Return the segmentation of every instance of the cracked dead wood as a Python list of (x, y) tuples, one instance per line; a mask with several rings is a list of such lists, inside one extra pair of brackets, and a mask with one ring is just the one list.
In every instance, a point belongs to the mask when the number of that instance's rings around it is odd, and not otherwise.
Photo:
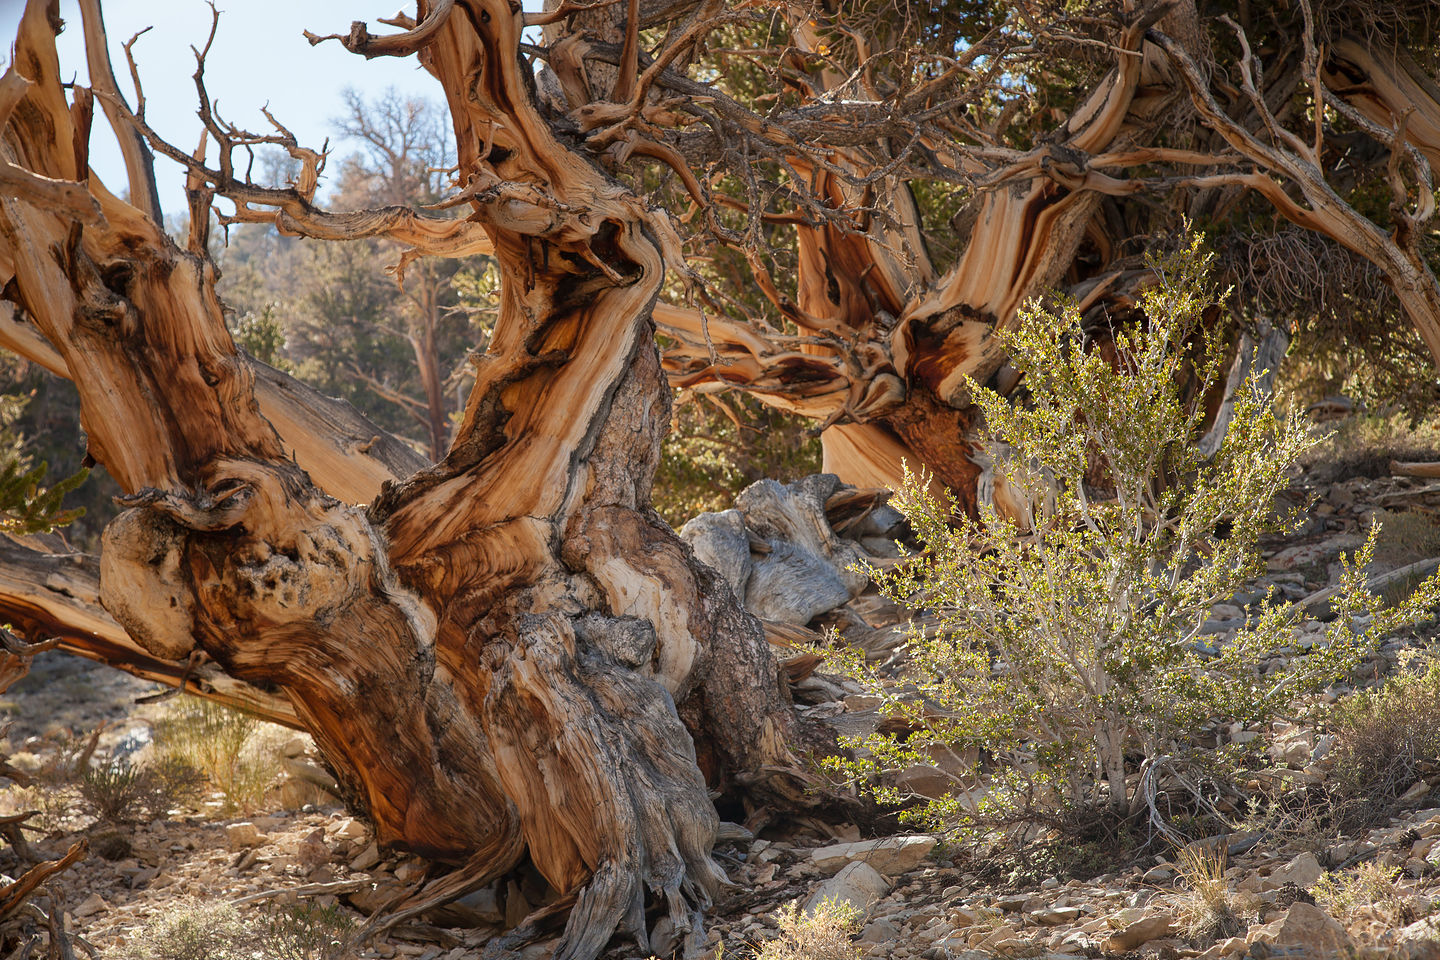
[[(35, 0), (23, 18), (12, 71), (29, 82), (3, 133), (4, 160), (30, 173), (90, 194), (99, 216), (21, 190), (0, 200), (0, 257), (6, 297), (19, 309), (3, 335), (76, 383), (90, 452), (126, 490), (125, 511), (105, 530), (96, 598), (92, 566), (62, 557), (17, 553), (7, 614), (92, 655), (142, 671), (197, 660), (210, 674), (191, 681), (270, 705), (315, 735), (349, 801), (373, 819), (380, 841), (463, 866), (459, 873), (415, 894), (415, 904), (461, 893), (529, 859), (572, 909), (538, 915), (513, 934), (523, 939), (563, 921), (556, 957), (595, 957), (618, 928), (647, 945), (646, 895), (698, 946), (702, 911), (726, 879), (709, 857), (717, 825), (712, 790), (751, 804), (812, 805), (797, 751), (824, 748), (824, 739), (798, 725), (762, 628), (650, 509), (650, 485), (669, 408), (650, 315), (668, 266), (682, 263), (671, 223), (558, 140), (536, 108), (518, 50), (523, 17), (505, 0), (462, 0), (394, 44), (365, 39), (360, 53), (419, 46), (421, 62), (444, 84), (458, 142), (463, 231), (482, 233), (502, 275), (497, 324), (454, 441), (443, 461), (418, 471), (340, 409), (238, 353), (227, 332), (202, 243), (177, 248), (148, 211), (120, 200), (86, 171), (69, 145), (86, 138), (67, 102), (48, 3)], [(187, 165), (192, 195), (232, 198), (245, 218), (262, 205), (317, 236), (337, 223), (311, 203), (320, 154), (299, 148), (286, 130), (261, 138), (222, 125), (204, 108), (211, 151), (183, 152), (161, 141), (113, 89), (106, 92), (120, 124)], [(233, 149), (277, 142), (307, 165), (294, 188), (255, 188), (234, 172)], [(403, 223), (344, 225), (346, 231), (381, 229), (425, 254), (438, 251)], [(37, 583), (45, 569), (67, 571), (74, 585), (60, 600)]]

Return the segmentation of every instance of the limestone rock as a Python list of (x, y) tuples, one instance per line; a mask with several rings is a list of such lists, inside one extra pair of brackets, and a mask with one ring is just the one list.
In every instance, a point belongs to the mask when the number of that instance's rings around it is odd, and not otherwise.
[(231, 851), (238, 851), (251, 848), (259, 844), (262, 838), (256, 826), (250, 822), (241, 822), (225, 826), (227, 843)]
[(1177, 931), (1175, 914), (1168, 912), (1162, 912), (1150, 915), (1130, 923), (1111, 935), (1105, 942), (1104, 949), (1110, 952), (1121, 953), (1135, 949), (1150, 941), (1169, 937)]
[(743, 515), (747, 531), (765, 543), (766, 554), (752, 558), (753, 568), (744, 591), (746, 607), (759, 617), (784, 623), (804, 624), (817, 615), (849, 601), (868, 585), (868, 577), (856, 567), (864, 555), (853, 541), (835, 535), (826, 518), (825, 503), (840, 485), (837, 476), (817, 473), (785, 486), (765, 478), (746, 488), (735, 500), (736, 509)]
[(1316, 905), (1298, 902), (1291, 905), (1284, 916), (1262, 927), (1252, 928), (1246, 939), (1251, 946), (1259, 942), (1278, 948), (1293, 948), (1304, 952), (1305, 956), (1319, 959), (1329, 955), (1353, 950), (1354, 944), (1344, 928)]
[(816, 865), (828, 872), (840, 871), (847, 863), (864, 862), (886, 876), (895, 876), (916, 868), (936, 845), (936, 838), (924, 835), (886, 838), (879, 840), (832, 844), (813, 851), (811, 856)]
[(743, 602), (752, 567), (749, 539), (743, 516), (738, 510), (731, 509), (716, 513), (702, 513), (685, 523), (679, 532), (682, 539), (688, 543), (699, 560), (718, 571), (729, 582), (737, 597)]
[(755, 563), (745, 589), (746, 607), (758, 617), (782, 623), (804, 624), (816, 616), (843, 604), (851, 597), (836, 567), (802, 547), (776, 539), (767, 541), (770, 552)]
[(859, 942), (865, 944), (878, 944), (898, 939), (901, 935), (901, 930), (893, 921), (887, 918), (879, 918), (866, 925), (859, 937)]
[(1324, 872), (1314, 854), (1307, 852), (1299, 855), (1285, 865), (1274, 870), (1269, 879), (1279, 884), (1292, 883), (1303, 889), (1308, 889), (1322, 877)]
[(1176, 877), (1176, 870), (1169, 864), (1162, 864), (1151, 868), (1143, 875), (1142, 882), (1146, 884), (1157, 885), (1169, 883)]
[(92, 893), (74, 908), (73, 915), (78, 918), (84, 918), (108, 910), (111, 906), (97, 893)]
[(1440, 940), (1440, 917), (1427, 917), (1405, 926), (1396, 933), (1396, 943), (1401, 944)]
[(1035, 911), (1030, 914), (1032, 920), (1042, 925), (1049, 926), (1056, 926), (1074, 921), (1080, 917), (1082, 911), (1077, 907), (1050, 907)]
[(1234, 937), (1217, 942), (1201, 953), (1195, 960), (1222, 960), (1229, 957), (1237, 957), (1245, 953), (1248, 945), (1243, 937)]
[(350, 865), (353, 870), (360, 871), (368, 870), (380, 862), (380, 856), (377, 842), (373, 842), (352, 860)]
[(366, 829), (364, 825), (352, 818), (345, 818), (337, 823), (333, 829), (333, 837), (338, 840), (359, 840), (364, 838), (366, 834)]
[(811, 914), (825, 900), (846, 901), (863, 914), (868, 913), (870, 907), (889, 892), (891, 885), (880, 873), (864, 862), (853, 862), (844, 867), (838, 874), (823, 883), (813, 892), (804, 905), (804, 913)]
[(309, 873), (331, 862), (331, 854), (324, 842), (324, 828), (317, 827), (303, 838), (297, 845), (296, 856), (298, 863), (305, 872)]
[(426, 915), (429, 921), (443, 927), (476, 927), (502, 924), (504, 919), (504, 911), (499, 899), (499, 892), (495, 883), (468, 894)]

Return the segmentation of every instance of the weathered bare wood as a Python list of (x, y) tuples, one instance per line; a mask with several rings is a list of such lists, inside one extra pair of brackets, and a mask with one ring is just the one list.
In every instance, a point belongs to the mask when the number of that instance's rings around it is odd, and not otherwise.
[(1222, 400), (1211, 427), (1200, 440), (1199, 449), (1204, 456), (1211, 457), (1220, 449), (1234, 415), (1234, 408), (1241, 386), (1251, 381), (1255, 388), (1266, 394), (1272, 394), (1276, 376), (1290, 343), (1290, 337), (1283, 329), (1269, 323), (1261, 323), (1258, 343), (1249, 332), (1243, 333), (1226, 380)]
[(409, 56), (419, 51), (436, 38), (454, 9), (454, 0), (437, 0), (431, 6), (423, 20), (401, 33), (383, 36), (371, 35), (363, 21), (353, 21), (350, 33), (346, 35), (334, 34), (320, 37), (307, 30), (303, 33), (312, 46), (330, 39), (339, 40), (349, 51), (363, 56), (367, 59), (382, 56)]
[(21, 540), (0, 536), (0, 617), (24, 636), (35, 639), (54, 638), (59, 649), (174, 688), (184, 679), (187, 691), (287, 726), (300, 727), (293, 709), (284, 698), (229, 677), (213, 662), (190, 667), (186, 662), (159, 659), (134, 641), (100, 604), (100, 573), (97, 559), (68, 550), (56, 537), (32, 537)]
[[(869, 218), (863, 229), (834, 220), (796, 226), (800, 263), (794, 301), (781, 297), (770, 279), (757, 270), (759, 285), (783, 316), (809, 335), (794, 342), (668, 306), (656, 318), (679, 344), (666, 352), (666, 368), (675, 386), (695, 390), (742, 388), (769, 404), (822, 421), (825, 468), (852, 484), (898, 487), (906, 461), (914, 469), (926, 467), (973, 510), (979, 474), (965, 383), (990, 378), (1005, 358), (995, 334), (1012, 323), (1020, 304), (1054, 284), (1071, 263), (1097, 207), (1098, 195), (1079, 177), (1066, 174), (1073, 158), (1127, 147), (1150, 120), (1144, 109), (1131, 111), (1136, 88), (1155, 81), (1155, 57), (1124, 56), (1051, 143), (1017, 156), (983, 182), (990, 186), (972, 201), (970, 239), (958, 263), (941, 277), (934, 276), (919, 230), (917, 209), (907, 187), (891, 183), (883, 203), (894, 219)], [(847, 168), (864, 172), (865, 159), (839, 151), (823, 169), (801, 152), (786, 157), (797, 173), (797, 185), (839, 210), (878, 204), (873, 187), (855, 188), (841, 175)], [(1148, 20), (1138, 17), (1124, 32), (1118, 47), (1139, 54)], [(794, 32), (804, 47), (819, 47), (813, 20), (801, 17)], [(824, 71), (812, 97), (848, 79)]]
[[(644, 896), (654, 890), (677, 929), (691, 929), (725, 877), (708, 857), (717, 826), (710, 790), (803, 803), (808, 779), (789, 746), (824, 747), (797, 725), (762, 628), (649, 508), (650, 486), (667, 417), (666, 391), (649, 319), (668, 264), (683, 262), (670, 222), (559, 142), (533, 104), (528, 70), (516, 57), (523, 17), (507, 0), (457, 0), (453, 16), (421, 4), (423, 61), (445, 86), (459, 146), (467, 229), (484, 231), (501, 271), (498, 323), (456, 437), (443, 461), (427, 467), (334, 405), (238, 354), (226, 330), (202, 244), (179, 250), (148, 215), (87, 180), (105, 220), (83, 227), (28, 195), (0, 202), (0, 259), (25, 319), (3, 332), (76, 382), (91, 452), (127, 491), (126, 510), (106, 528), (96, 587), (94, 563), (46, 555), (22, 558), (3, 602), (76, 649), (152, 673), (206, 665), (289, 708), (326, 754), (343, 794), (374, 821), (379, 841), (469, 866), (421, 901), (505, 873), (525, 856), (573, 907), (557, 957), (594, 957), (618, 927), (645, 945)], [(34, 84), (4, 130), (4, 149), (30, 172), (79, 184), (73, 126), (43, 0), (35, 0), (22, 20), (15, 65)], [(281, 211), (308, 203), (318, 162), (282, 130), (279, 139), (307, 165), (301, 184), (280, 194), (257, 192), (226, 167), (236, 133), (210, 123), (220, 170), (163, 142), (138, 116), (120, 111), (157, 152), (182, 159), (193, 187)], [(68, 565), (68, 593), (49, 592), (39, 579)]]
[(1390, 470), (1393, 475), (1427, 478), (1440, 478), (1440, 462), (1423, 462), (1391, 461)]
[[(1254, 61), (1243, 33), (1231, 23), (1246, 51), (1241, 66), (1242, 85), (1273, 133), (1264, 139), (1233, 120), (1214, 98), (1206, 78), (1194, 60), (1176, 41), (1155, 30), (1150, 34), (1175, 65), (1199, 114), (1230, 146), (1265, 171), (1230, 177), (1267, 198), (1286, 219), (1325, 235), (1382, 268), (1398, 300), (1440, 364), (1440, 283), (1416, 248), (1416, 235), (1436, 210), (1428, 163), (1419, 162), (1413, 202), (1392, 163), (1392, 186), (1398, 194), (1390, 209), (1399, 226), (1392, 232), (1374, 223), (1342, 199), (1327, 180), (1313, 147), (1282, 131), (1255, 88)], [(1402, 155), (1409, 123), (1402, 122), (1393, 132), (1396, 161)], [(1297, 202), (1276, 177), (1281, 177), (1299, 193), (1304, 203)]]
[[(384, 483), (399, 480), (428, 465), (429, 460), (371, 422), (345, 401), (327, 397), (300, 381), (251, 357), (240, 358), (254, 377), (255, 398), (265, 419), (274, 427), (286, 449), (296, 462), (332, 495), (349, 502), (364, 503), (376, 497)], [(0, 345), (47, 368), (51, 373), (70, 379), (70, 370), (64, 359), (33, 326), (18, 319), (12, 303), (0, 303)]]
[(7, 630), (0, 633), (0, 664), (0, 693), (4, 692), (16, 682), (27, 675), (34, 657), (40, 653), (58, 646), (58, 640), (54, 638), (28, 643), (19, 639)]
[(82, 838), (71, 845), (63, 857), (32, 866), (15, 881), (0, 889), (0, 918), (8, 917), (21, 907), (41, 884), (50, 877), (66, 869), (85, 856), (88, 851), (88, 841)]
[[(1440, 152), (1440, 89), (1409, 56), (1379, 35), (1317, 47), (1313, 11), (1302, 1), (1299, 59), (1286, 75), (1260, 83), (1256, 58), (1242, 35), (1239, 104), (1197, 107), (1202, 130), (1164, 147), (1148, 142), (1172, 103), (1210, 83), (1213, 57), (1194, 2), (1139, 7), (1108, 44), (1116, 66), (1045, 142), (1028, 151), (1010, 149), (954, 113), (936, 112), (933, 125), (903, 122), (870, 81), (874, 38), (845, 30), (860, 64), (853, 74), (833, 70), (824, 51), (831, 7), (792, 20), (790, 38), (812, 70), (792, 82), (801, 107), (763, 117), (683, 76), (663, 74), (657, 82), (683, 97), (713, 95), (714, 111), (691, 111), (792, 170), (794, 213), (748, 212), (769, 224), (794, 227), (799, 256), (795, 297), (785, 297), (761, 264), (751, 262), (756, 287), (802, 336), (782, 336), (762, 324), (668, 307), (656, 313), (663, 330), (675, 340), (664, 355), (672, 384), (699, 395), (742, 389), (764, 402), (820, 422), (827, 466), (851, 482), (896, 484), (901, 461), (928, 467), (972, 509), (982, 475), (968, 417), (965, 384), (997, 376), (1004, 359), (997, 332), (1011, 322), (1018, 305), (1074, 270), (1083, 243), (1103, 262), (1116, 256), (1111, 222), (1100, 214), (1099, 198), (1194, 191), (1212, 200), (1254, 190), (1295, 223), (1334, 239), (1379, 267), (1432, 351), (1440, 358), (1440, 291), (1414, 245), (1434, 213), (1430, 169)], [(970, 237), (957, 264), (941, 278), (931, 277), (901, 174), (882, 176), (892, 144), (917, 143), (954, 162), (956, 178), (979, 193), (954, 225)], [(1324, 143), (1327, 109), (1390, 148), (1393, 237), (1346, 204), (1325, 180)], [(551, 60), (574, 117), (615, 116), (615, 106), (568, 77), (586, 63), (620, 64), (617, 44), (591, 44), (580, 57), (561, 43)], [(1128, 281), (1134, 267), (1119, 264), (1081, 282), (1075, 291), (1086, 311), (1137, 309)], [(1313, 136), (1290, 132), (1295, 96), (1315, 97)], [(1138, 165), (1185, 167), (1177, 174), (1136, 176)], [(857, 133), (866, 110), (873, 119), (878, 145)], [(821, 116), (836, 126), (824, 134), (805, 125)], [(933, 163), (916, 177), (936, 176)]]
[(119, 143), (126, 168), (130, 203), (158, 223), (163, 217), (159, 201), (152, 155), (140, 131), (125, 119), (128, 108), (118, 86), (110, 59), (108, 40), (100, 13), (99, 0), (82, 0), (82, 16), (88, 72), (91, 85)]
[(1406, 139), (1426, 157), (1433, 172), (1440, 172), (1440, 85), (1423, 70), (1403, 48), (1378, 46), (1354, 37), (1345, 37), (1328, 49), (1320, 74), (1329, 90), (1383, 129), (1395, 129), (1401, 116), (1408, 111), (1410, 115), (1405, 125)]

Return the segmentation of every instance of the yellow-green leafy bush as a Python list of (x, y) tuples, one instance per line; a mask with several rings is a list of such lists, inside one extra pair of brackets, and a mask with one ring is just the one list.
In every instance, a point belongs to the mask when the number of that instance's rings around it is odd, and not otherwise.
[[(1374, 539), (1352, 559), (1329, 631), (1307, 656), (1291, 648), (1301, 611), (1273, 596), (1232, 639), (1217, 645), (1201, 632), (1214, 604), (1225, 603), (1265, 568), (1258, 538), (1276, 525), (1272, 502), (1311, 441), (1304, 423), (1279, 419), (1253, 376), (1239, 385), (1232, 419), (1220, 448), (1207, 458), (1199, 449), (1205, 410), (1193, 401), (1219, 378), (1221, 352), (1201, 334), (1200, 313), (1214, 300), (1205, 283), (1209, 259), (1196, 242), (1185, 254), (1153, 263), (1157, 281), (1142, 295), (1145, 323), (1113, 332), (1118, 362), (1089, 347), (1078, 308), (1029, 305), (1004, 340), (1027, 392), (1018, 401), (971, 383), (972, 395), (985, 416), (996, 487), (1025, 507), (1002, 515), (983, 502), (976, 519), (912, 474), (893, 502), (910, 522), (925, 550), (872, 575), (888, 598), (932, 613), (909, 630), (907, 674), (897, 684), (852, 655), (846, 669), (883, 700), (890, 732), (847, 740), (857, 759), (830, 763), (922, 822), (981, 835), (1000, 828), (1073, 829), (1145, 816), (1160, 833), (1182, 840), (1166, 818), (1160, 782), (1188, 783), (1203, 813), (1206, 793), (1197, 785), (1216, 772), (1218, 758), (1195, 734), (1215, 720), (1259, 722), (1295, 698), (1345, 675), (1387, 632), (1423, 617), (1440, 592), (1433, 578), (1402, 604), (1391, 606), (1362, 590)], [(943, 754), (955, 789), (922, 802), (885, 777)]]

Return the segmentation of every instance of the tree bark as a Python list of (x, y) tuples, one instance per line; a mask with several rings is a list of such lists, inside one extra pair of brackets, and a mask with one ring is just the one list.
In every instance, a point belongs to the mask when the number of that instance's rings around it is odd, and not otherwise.
[[(698, 936), (700, 912), (726, 878), (708, 856), (718, 823), (708, 790), (801, 804), (806, 779), (788, 746), (801, 736), (762, 629), (650, 508), (650, 485), (669, 408), (650, 317), (668, 263), (679, 263), (679, 245), (669, 222), (559, 142), (533, 108), (528, 70), (517, 57), (522, 17), (506, 0), (464, 0), (427, 38), (420, 57), (446, 88), (472, 212), (492, 243), (502, 276), (499, 319), (447, 457), (357, 505), (360, 481), (335, 500), (326, 482), (345, 468), (328, 458), (311, 474), (293, 459), (321, 441), (300, 418), (270, 420), (259, 398), (270, 388), (227, 336), (207, 259), (176, 247), (146, 212), (123, 203), (87, 174), (80, 145), (89, 137), (65, 101), (46, 2), (34, 0), (23, 18), (13, 71), (32, 83), (7, 114), (5, 160), (47, 180), (87, 186), (98, 212), (33, 203), (24, 191), (0, 200), (0, 259), (7, 291), (78, 387), (90, 451), (131, 495), (103, 538), (99, 600), (149, 656), (172, 662), (200, 655), (234, 679), (284, 700), (326, 754), (348, 799), (374, 821), (380, 841), (466, 866), (443, 889), (453, 895), (529, 860), (572, 907), (555, 958), (594, 957), (619, 927), (646, 946), (645, 888), (656, 892), (677, 927)], [(94, 615), (92, 638), (111, 629)]]

